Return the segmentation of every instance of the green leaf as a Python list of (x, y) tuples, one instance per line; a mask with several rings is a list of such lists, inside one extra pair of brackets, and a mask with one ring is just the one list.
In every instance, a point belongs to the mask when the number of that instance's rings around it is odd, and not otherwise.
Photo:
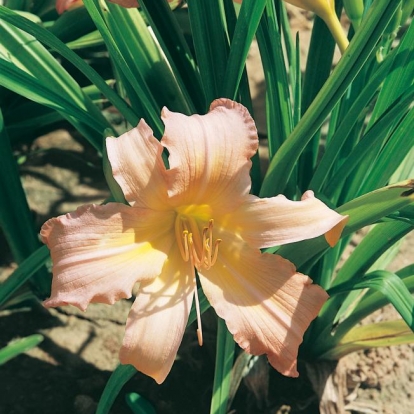
[[(369, 288), (382, 293), (387, 299), (388, 303), (391, 303), (400, 314), (409, 327), (414, 331), (414, 299), (411, 295), (409, 290), (399, 276), (394, 273), (382, 270), (372, 272), (357, 280), (352, 280), (338, 285), (327, 291), (332, 296), (337, 295), (356, 290)], [(319, 358), (324, 355), (336, 346), (341, 340), (346, 333), (358, 320), (351, 315), (349, 316), (351, 323), (344, 322), (340, 323), (332, 336), (331, 332), (333, 325), (328, 321), (331, 320), (334, 313), (331, 305), (329, 313), (327, 308), (323, 309), (321, 315), (318, 319), (320, 330), (313, 329), (312, 335), (312, 356)]]
[(156, 412), (154, 408), (150, 403), (150, 402), (140, 395), (136, 393), (130, 393), (125, 396), (126, 401), (128, 405), (131, 409), (134, 414), (156, 414)]
[[(359, 303), (353, 305), (351, 311), (347, 317), (344, 320), (340, 321), (338, 328), (336, 329), (335, 336), (338, 338), (342, 337), (347, 332), (354, 326), (366, 317), (389, 303), (388, 298), (379, 291), (370, 290), (359, 296)], [(401, 278), (402, 281), (410, 292), (414, 292), (414, 270), (413, 266), (409, 266), (401, 271), (396, 272), (396, 275)], [(329, 311), (333, 312), (333, 305)], [(334, 301), (337, 298), (333, 298)]]
[(377, 224), (362, 240), (351, 254), (349, 260), (346, 261), (338, 272), (332, 284), (332, 287), (350, 280), (355, 277), (359, 277), (369, 270), (376, 261), (384, 253), (395, 243), (412, 230), (413, 226), (404, 222), (394, 221)]
[[(398, 48), (382, 62), (378, 69), (367, 81), (365, 87), (361, 90), (346, 114), (340, 121), (335, 131), (327, 143), (325, 151), (314, 173), (311, 181), (308, 187), (317, 193), (322, 192), (326, 182), (330, 182), (331, 170), (335, 170), (341, 164), (338, 160), (341, 150), (346, 143), (350, 135), (362, 114), (365, 115), (366, 108), (374, 97), (390, 70), (393, 61), (392, 56), (396, 53), (400, 53)], [(335, 109), (333, 116), (338, 116), (339, 110)]]
[(393, 61), (392, 70), (384, 82), (380, 92), (369, 123), (369, 127), (386, 111), (390, 104), (398, 98), (407, 88), (413, 84), (414, 74), (414, 23), (411, 21), (410, 25), (401, 40), (399, 46), (399, 53), (393, 56)]
[(245, 63), (250, 45), (256, 32), (266, 4), (266, 0), (244, 0), (241, 6), (237, 22), (231, 44), (228, 60), (221, 91), (223, 96), (232, 99), (236, 98), (239, 85), (243, 72)]
[[(48, 248), (45, 245), (39, 248), (23, 261), (19, 266), (0, 286), (0, 306), (4, 304), (11, 296), (20, 287), (28, 280), (43, 266), (50, 256)], [(47, 288), (49, 292), (42, 296), (47, 297), (50, 291), (50, 282), (48, 278), (47, 283)]]
[(241, 351), (237, 357), (232, 369), (231, 376), (231, 380), (228, 395), (227, 411), (230, 412), (230, 408), (233, 401), (235, 397), (240, 385), (243, 378), (249, 370), (249, 366), (256, 357), (250, 354), (248, 354), (244, 351)]
[(289, 85), (286, 70), (282, 43), (277, 20), (276, 12), (273, 3), (267, 6), (257, 31), (257, 39), (263, 66), (266, 84), (267, 110), (267, 123), (269, 154), (270, 160), (278, 149), (290, 134), (293, 128), (291, 101), (289, 90)]
[[(38, 40), (57, 52), (81, 71), (92, 83), (98, 87), (101, 92), (123, 115), (133, 126), (138, 122), (138, 118), (124, 100), (120, 98), (112, 88), (108, 86), (104, 79), (88, 64), (71, 50), (62, 42), (45, 29), (3, 7), (0, 7), (0, 17), (11, 24), (33, 36)], [(103, 42), (101, 36), (99, 41)]]
[[(349, 220), (342, 233), (342, 238), (349, 235), (363, 227), (374, 223), (391, 213), (404, 208), (414, 202), (414, 180), (407, 180), (372, 192), (357, 198), (347, 203), (336, 209), (337, 212), (344, 215), (349, 215)], [(329, 247), (323, 235), (315, 239), (294, 243), (280, 247), (277, 251), (281, 256), (286, 258), (292, 262), (303, 271), (305, 267), (309, 267), (309, 263), (314, 263), (316, 257), (322, 253)], [(272, 252), (272, 249), (268, 251)]]
[(350, 45), (327, 81), (292, 133), (272, 159), (262, 185), (261, 196), (266, 198), (283, 192), (299, 157), (310, 140), (318, 130), (326, 118), (337, 103), (375, 49), (378, 41), (381, 37), (385, 28), (400, 4), (399, 0), (376, 2), (376, 7), (372, 7), (366, 18), (365, 23), (352, 40)]
[(111, 376), (106, 385), (97, 407), (96, 414), (107, 414), (111, 408), (112, 405), (122, 388), (137, 372), (135, 368), (131, 365), (118, 365), (118, 366), (111, 375)]
[(206, 99), (208, 105), (216, 98), (223, 97), (222, 92), (222, 88), (228, 53), (228, 44), (219, 0), (188, 0), (188, 9), (196, 56)]
[[(34, 227), (31, 212), (20, 179), (19, 173), (15, 159), (14, 159), (8, 135), (3, 123), (2, 113), (0, 109), (0, 217), (0, 225), (12, 252), (13, 256), (17, 263), (21, 263), (29, 256), (38, 249), (41, 244), (38, 239), (37, 231)], [(46, 268), (37, 273), (33, 282), (36, 292), (42, 297), (46, 297), (50, 291), (50, 278), (46, 270)], [(7, 291), (7, 297), (15, 291), (13, 290), (9, 291), (3, 287), (0, 291), (0, 299)], [(35, 270), (40, 270), (40, 266)], [(1, 298), (0, 303), (4, 303)]]
[(101, 10), (99, 0), (84, 0), (84, 3), (96, 26), (103, 38), (114, 64), (122, 76), (124, 83), (131, 87), (129, 97), (132, 101), (138, 105), (137, 107), (142, 109), (143, 113), (140, 117), (144, 118), (151, 127), (157, 136), (162, 136), (163, 126), (161, 121), (159, 107), (152, 94), (142, 77), (138, 77), (133, 71), (124, 57), (120, 49), (114, 36), (109, 29), (104, 17), (109, 11), (105, 4), (105, 9)]
[(401, 319), (396, 321), (390, 321), (380, 322), (368, 325), (360, 326), (354, 328), (336, 345), (324, 354), (320, 356), (320, 359), (338, 360), (348, 354), (354, 352), (377, 347), (392, 346), (414, 343), (414, 334)]
[(184, 37), (184, 33), (190, 33), (189, 24), (188, 8), (182, 8), (172, 12), (169, 4), (165, 1), (144, 1), (139, 4), (144, 10), (152, 28), (172, 68), (172, 71), (176, 77), (181, 89), (186, 96), (189, 95), (188, 102), (193, 104), (195, 108), (192, 112), (203, 113), (208, 105), (205, 100), (204, 92), (202, 88), (200, 75), (191, 51)]
[(349, 290), (371, 288), (384, 294), (390, 302), (400, 314), (410, 328), (414, 331), (414, 299), (401, 279), (394, 273), (383, 270), (380, 270), (369, 273), (359, 280), (354, 280), (340, 284), (329, 290), (329, 292), (332, 296)]
[(84, 7), (77, 7), (66, 11), (58, 17), (54, 23), (49, 29), (50, 32), (65, 43), (86, 35), (95, 30), (94, 24), (87, 11)]
[[(335, 200), (341, 195), (341, 199), (346, 200), (373, 190), (388, 183), (389, 178), (404, 158), (409, 150), (414, 144), (414, 137), (406, 134), (414, 124), (414, 111), (407, 112), (412, 104), (414, 96), (414, 84), (396, 101), (388, 109), (373, 125), (350, 153), (347, 158), (329, 181), (324, 191), (326, 196)], [(358, 194), (354, 195), (351, 189), (344, 185), (348, 178), (352, 180), (355, 188), (360, 187)], [(392, 125), (401, 120), (401, 124), (390, 134)], [(379, 154), (377, 159), (370, 157), (375, 152)], [(376, 163), (369, 162), (374, 159)]]
[[(402, 163), (406, 156), (410, 154), (410, 158), (406, 158), (407, 165), (414, 166), (414, 138), (411, 133), (414, 129), (414, 111), (412, 108), (409, 113), (404, 117), (380, 152), (373, 165), (360, 190), (360, 194), (367, 192), (384, 185), (389, 181), (392, 175)], [(409, 178), (409, 175), (401, 178)]]
[[(336, 44), (329, 29), (323, 20), (319, 17), (315, 16), (309, 48), (304, 76), (301, 107), (303, 115), (311, 104), (328, 78), (331, 71), (334, 52)], [(320, 141), (320, 134), (316, 133), (303, 152), (299, 160), (298, 183), (300, 189), (307, 189), (309, 186), (310, 172), (313, 171), (316, 163)], [(342, 10), (342, 1), (335, 1), (335, 10), (340, 14)]]
[(218, 317), (218, 324), (215, 367), (214, 374), (213, 393), (210, 410), (210, 414), (226, 414), (227, 410), (231, 381), (231, 374), (233, 365), (234, 357), (235, 343), (232, 335), (228, 330), (224, 320)]
[(10, 343), (5, 347), (0, 350), (0, 365), (17, 356), (22, 353), (27, 351), (37, 346), (41, 342), (42, 342), (44, 337), (38, 333), (33, 335), (19, 339)]
[[(51, 54), (33, 37), (3, 20), (0, 20), (0, 35), (2, 39), (0, 46), (0, 84), (13, 91), (34, 101), (48, 106), (59, 111), (66, 119), (78, 128), (99, 152), (102, 146), (102, 131), (106, 128), (111, 128), (111, 126), (102, 115), (100, 111), (86, 95), (80, 87)], [(0, 6), (0, 10), (8, 10)]]
[(135, 75), (142, 88), (149, 96), (152, 95), (158, 106), (158, 114), (163, 106), (167, 106), (170, 110), (188, 114), (193, 113), (181, 90), (174, 74), (169, 64), (165, 59), (159, 46), (155, 41), (139, 11), (134, 8), (125, 8), (109, 3), (107, 5), (108, 9), (103, 14), (109, 31), (116, 41), (116, 45), (120, 52), (128, 67)]

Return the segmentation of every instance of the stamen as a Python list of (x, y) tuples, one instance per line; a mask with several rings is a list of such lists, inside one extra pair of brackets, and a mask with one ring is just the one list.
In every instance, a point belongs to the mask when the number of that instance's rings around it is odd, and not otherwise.
[(222, 239), (218, 239), (215, 241), (214, 248), (214, 255), (211, 261), (211, 266), (212, 266), (216, 263), (218, 255), (219, 244), (221, 243)]
[(202, 329), (201, 316), (199, 300), (198, 295), (197, 286), (195, 282), (194, 296), (195, 298), (195, 304), (197, 319), (197, 336), (199, 345), (202, 346), (203, 344), (203, 336)]
[(213, 232), (214, 220), (212, 219), (209, 220), (209, 225), (208, 227), (209, 231), (209, 235), (210, 245), (212, 244), (213, 240)]
[(189, 246), (188, 248), (189, 240), (189, 234), (187, 230), (185, 230), (183, 231), (184, 247), (184, 255), (182, 255), (184, 259), (186, 262), (188, 261), (190, 256), (189, 253)]
[[(209, 252), (209, 239), (205, 237), (208, 230), (208, 229), (206, 226), (203, 230), (203, 243), (202, 258), (202, 262), (203, 264), (208, 266), (208, 259), (210, 255)], [(206, 253), (207, 251), (207, 255)]]
[(199, 345), (202, 346), (203, 344), (203, 335), (202, 331), (201, 314), (199, 301), (198, 294), (196, 278), (195, 271), (195, 265), (192, 255), (191, 258), (191, 264), (193, 280), (194, 296), (196, 313), (197, 323), (197, 336)]
[(203, 345), (203, 337), (200, 306), (197, 288), (196, 273), (196, 269), (200, 272), (202, 268), (208, 270), (217, 262), (219, 246), (222, 240), (220, 239), (213, 240), (213, 234), (214, 220), (210, 219), (207, 226), (205, 226), (200, 234), (200, 228), (195, 218), (188, 214), (178, 214), (175, 223), (175, 232), (177, 241), (182, 258), (186, 262), (190, 261), (191, 266), (194, 295), (194, 299), (197, 321), (197, 336), (200, 347)]
[(196, 221), (193, 217), (190, 216), (185, 218), (189, 225), (189, 231), (192, 235), (194, 244), (196, 249), (199, 251), (202, 249), (202, 240), (200, 235), (200, 231)]
[(188, 240), (189, 246), (191, 250), (191, 256), (193, 265), (198, 269), (199, 269), (201, 264), (202, 264), (199, 257), (198, 256), (195, 245), (194, 246), (193, 233), (189, 233), (188, 236)]
[(184, 260), (184, 261), (188, 261), (188, 244), (184, 235), (183, 229), (181, 223), (182, 225), (182, 221), (180, 217), (177, 217), (175, 221), (175, 232), (176, 238), (181, 255)]

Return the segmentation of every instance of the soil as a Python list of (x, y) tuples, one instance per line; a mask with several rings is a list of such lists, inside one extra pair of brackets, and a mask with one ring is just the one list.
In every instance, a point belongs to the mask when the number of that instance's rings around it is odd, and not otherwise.
[[(44, 341), (37, 347), (9, 361), (0, 368), (0, 414), (93, 414), (100, 397), (107, 381), (118, 364), (118, 353), (131, 300), (123, 300), (112, 306), (92, 304), (85, 313), (71, 307), (46, 310), (38, 302), (29, 300), (19, 307), (0, 311), (0, 348), (15, 339), (37, 333), (44, 335)], [(20, 166), (23, 183), (38, 229), (47, 218), (71, 211), (81, 204), (102, 202), (108, 195), (98, 158), (92, 148), (64, 123), (62, 128), (40, 137), (27, 147), (23, 145), (18, 148), (19, 155), (27, 155), (26, 161)], [(334, 372), (343, 379), (341, 385), (344, 397), (344, 413), (391, 414), (408, 414), (413, 412), (414, 394), (414, 344), (388, 348), (382, 348), (352, 354), (342, 359)], [(138, 373), (124, 386), (112, 409), (113, 414), (132, 413), (125, 401), (125, 395), (132, 392), (139, 393), (152, 403), (157, 414), (201, 414), (209, 412), (215, 353), (215, 314), (210, 310), (203, 317), (205, 345), (199, 348), (194, 327), (187, 329), (178, 357), (167, 380), (160, 386), (149, 378)], [(298, 380), (284, 378), (269, 368), (264, 360), (260, 360), (242, 383), (232, 406), (233, 413), (259, 414), (264, 413), (318, 413), (317, 403), (305, 376)], [(251, 61), (256, 66), (249, 72), (258, 77), (251, 79), (255, 89), (256, 115), (260, 115), (263, 98), (262, 77), (254, 57), (257, 51), (253, 49)], [(412, 262), (414, 238), (411, 234), (403, 244), (392, 266), (399, 268)], [(305, 50), (310, 26), (308, 15), (291, 8), (293, 22), (301, 31), (302, 46)], [(0, 261), (0, 280), (4, 280), (16, 267), (7, 248), (3, 246)], [(389, 306), (370, 316), (370, 321), (396, 319), (399, 315)], [(258, 116), (259, 130), (265, 135), (265, 127)], [(288, 402), (294, 396), (298, 403), (295, 407)]]

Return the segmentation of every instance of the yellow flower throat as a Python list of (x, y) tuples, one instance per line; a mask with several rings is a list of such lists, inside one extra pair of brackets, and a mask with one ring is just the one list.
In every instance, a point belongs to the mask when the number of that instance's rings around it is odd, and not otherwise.
[[(196, 277), (195, 268), (199, 271), (203, 269), (209, 270), (216, 262), (218, 255), (218, 250), (221, 239), (213, 240), (213, 236), (214, 220), (210, 218), (213, 213), (209, 205), (188, 205), (176, 209), (177, 213), (175, 221), (175, 233), (178, 246), (182, 257), (185, 262), (191, 262), (192, 278), (194, 288), (195, 304), (197, 316), (197, 331), (198, 341), (201, 347), (203, 342), (199, 301), (197, 291)], [(208, 224), (200, 230), (199, 222)]]

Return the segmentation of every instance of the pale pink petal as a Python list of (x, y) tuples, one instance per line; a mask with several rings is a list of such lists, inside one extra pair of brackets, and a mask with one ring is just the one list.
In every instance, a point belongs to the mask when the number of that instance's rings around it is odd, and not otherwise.
[(167, 203), (167, 199), (166, 170), (161, 157), (163, 147), (153, 135), (152, 129), (142, 119), (137, 127), (125, 133), (117, 138), (110, 137), (106, 139), (108, 157), (112, 168), (113, 176), (120, 186), (128, 203), (133, 206), (149, 208), (156, 210), (163, 210), (168, 208)]
[(50, 248), (53, 265), (52, 293), (50, 298), (45, 302), (45, 306), (52, 307), (71, 304), (85, 310), (89, 303), (96, 302), (112, 304), (121, 298), (131, 297), (131, 288), (137, 281), (150, 280), (160, 273), (174, 239), (173, 235), (174, 213), (156, 212), (131, 207), (118, 203), (110, 203), (104, 206), (90, 205), (81, 207), (76, 212), (48, 220), (41, 229), (42, 240)]
[[(139, 7), (139, 2), (136, 0), (108, 0), (108, 1), (126, 8), (135, 8)], [(176, 8), (180, 3), (181, 5), (181, 0), (168, 0), (169, 3), (175, 3), (170, 7)]]
[(348, 220), (348, 216), (343, 216), (328, 207), (314, 196), (312, 191), (307, 191), (303, 196), (301, 201), (291, 201), (282, 195), (271, 198), (260, 199), (254, 196), (247, 197), (244, 203), (235, 211), (223, 218), (222, 225), (229, 231), (240, 236), (253, 247), (263, 248), (295, 242), (316, 237), (324, 234), (328, 243), (332, 246), (337, 242), (345, 225)]
[(60, 14), (61, 14), (67, 10), (84, 5), (82, 0), (57, 0), (56, 3), (56, 9), (59, 15)]
[(201, 283), (207, 298), (219, 316), (224, 319), (235, 340), (246, 352), (256, 355), (267, 354), (270, 364), (282, 374), (294, 377), (298, 376), (297, 367), (298, 348), (303, 339), (303, 335), (310, 323), (317, 315), (321, 307), (328, 297), (325, 291), (318, 286), (311, 284), (311, 278), (296, 272), (293, 264), (277, 255), (263, 254), (244, 245), (244, 247), (236, 246), (229, 241), (223, 240), (220, 246), (219, 258), (216, 264), (209, 270), (202, 269), (199, 273)]
[(154, 378), (157, 383), (162, 383), (170, 371), (174, 361), (186, 327), (191, 306), (194, 290), (192, 280), (192, 270), (189, 263), (184, 262), (177, 247), (175, 247), (170, 254), (160, 276), (150, 282), (141, 284), (138, 295), (131, 309), (128, 319), (122, 348), (120, 352), (120, 361), (124, 364), (134, 365), (136, 369)]
[(117, 4), (123, 7), (128, 8), (137, 8), (138, 6), (138, 1), (136, 0), (107, 0), (110, 1), (112, 3)]
[(228, 211), (237, 206), (242, 195), (248, 194), (251, 184), (249, 173), (251, 166), (250, 158), (254, 155), (258, 147), (258, 138), (256, 128), (253, 120), (246, 109), (241, 105), (227, 99), (218, 99), (212, 103), (209, 113), (203, 116), (197, 115), (187, 116), (182, 114), (169, 112), (165, 107), (162, 112), (162, 117), (165, 124), (165, 132), (161, 142), (169, 151), (169, 160), (170, 168), (168, 172), (169, 186), (169, 194), (175, 206), (194, 204), (208, 204), (217, 208), (224, 206)]

